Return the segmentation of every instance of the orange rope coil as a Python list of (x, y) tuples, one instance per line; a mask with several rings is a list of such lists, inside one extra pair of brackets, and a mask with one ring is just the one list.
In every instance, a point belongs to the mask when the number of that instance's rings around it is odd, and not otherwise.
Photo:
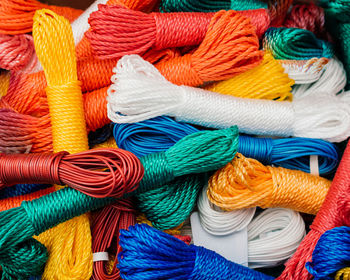
[(285, 208), (289, 208), (298, 211), (315, 215), (320, 208), (326, 196), (331, 183), (330, 180), (296, 170), (290, 170), (279, 167), (275, 167), (265, 166), (256, 160), (247, 158), (238, 153), (235, 158), (224, 167), (217, 171), (209, 180), (207, 194), (210, 201), (216, 205), (226, 210), (230, 211), (239, 209), (250, 208), (258, 206), (264, 208), (274, 208), (278, 207)]

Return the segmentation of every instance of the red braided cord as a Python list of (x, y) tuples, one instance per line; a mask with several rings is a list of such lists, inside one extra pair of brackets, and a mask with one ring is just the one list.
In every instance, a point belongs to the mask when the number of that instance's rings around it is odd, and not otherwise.
[(22, 183), (43, 183), (67, 185), (81, 192), (94, 197), (100, 198), (109, 196), (116, 197), (120, 197), (124, 194), (135, 190), (143, 176), (143, 167), (137, 157), (131, 153), (127, 151), (119, 149), (96, 149), (70, 155), (66, 152), (51, 154), (20, 154), (0, 155), (0, 188)]
[[(207, 32), (211, 19), (215, 13), (156, 13), (146, 14), (141, 12), (128, 9), (118, 5), (111, 6), (105, 5), (99, 5), (99, 10), (91, 14), (89, 20), (91, 28), (86, 34), (96, 55), (101, 59), (112, 58), (118, 58), (128, 54), (141, 54), (150, 49), (150, 48), (161, 49), (172, 47), (195, 46), (200, 44), (203, 40)], [(249, 18), (256, 29), (257, 36), (261, 37), (268, 27), (270, 22), (268, 12), (262, 8), (258, 10), (240, 11), (239, 13)]]
[(303, 240), (293, 257), (288, 261), (285, 269), (281, 276), (276, 279), (281, 280), (287, 280), (291, 279), (296, 280), (306, 280), (312, 278), (305, 267), (305, 263), (311, 260), (313, 251), (318, 240), (324, 232), (333, 228), (345, 225), (350, 225), (349, 217), (350, 211), (350, 142), (349, 142), (346, 148), (339, 166), (331, 186), (325, 200), (314, 221), (310, 228), (312, 229)]

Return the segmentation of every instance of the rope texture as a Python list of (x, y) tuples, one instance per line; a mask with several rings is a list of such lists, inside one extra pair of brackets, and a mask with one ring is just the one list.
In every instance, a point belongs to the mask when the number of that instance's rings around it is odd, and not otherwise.
[[(118, 58), (130, 54), (142, 54), (146, 51), (152, 48), (157, 50), (174, 47), (193, 46), (199, 45), (205, 37), (212, 18), (215, 13), (154, 13), (148, 14), (132, 10), (116, 5), (112, 6), (104, 5), (100, 5), (99, 10), (91, 14), (89, 21), (91, 28), (86, 35), (90, 42), (96, 56), (101, 59)], [(258, 37), (261, 37), (267, 29), (270, 21), (268, 14), (264, 9), (244, 11), (238, 13), (249, 18), (256, 31)], [(110, 26), (107, 32), (104, 26)]]
[(317, 138), (333, 142), (339, 142), (345, 140), (350, 134), (350, 114), (348, 102), (343, 102), (348, 98), (346, 94), (335, 97), (329, 97), (323, 96), (316, 99), (311, 97), (296, 100), (292, 102), (277, 102), (270, 100), (261, 100), (241, 98), (220, 94), (193, 87), (177, 86), (166, 80), (155, 67), (136, 55), (129, 55), (119, 60), (112, 79), (113, 83), (108, 91), (107, 103), (108, 116), (114, 123), (133, 123), (163, 115), (175, 117), (177, 120), (212, 128), (223, 128), (238, 125), (240, 132), (257, 135), (289, 136)]
[(315, 215), (320, 209), (329, 189), (331, 182), (324, 178), (309, 174), (296, 170), (290, 170), (279, 167), (277, 168), (263, 165), (256, 160), (246, 158), (239, 153), (237, 157), (223, 168), (219, 170), (209, 179), (207, 195), (210, 201), (216, 205), (226, 210), (232, 210), (249, 208), (258, 206), (264, 208), (287, 208), (301, 212)]
[[(47, 99), (49, 108), (54, 152), (66, 151), (70, 153), (75, 153), (88, 150), (88, 144), (83, 107), (83, 100), (79, 80), (78, 82), (74, 40), (72, 30), (68, 21), (49, 10), (44, 9), (36, 12), (34, 17), (33, 34), (34, 43), (39, 61), (43, 67), (48, 87), (46, 89)], [(91, 238), (89, 217), (85, 215), (59, 225), (38, 239), (47, 246), (49, 253), (49, 258), (43, 275), (43, 279), (59, 278), (82, 279), (90, 279), (92, 272)]]
[(283, 27), (279, 28), (275, 28), (271, 27), (266, 31), (263, 42), (263, 46), (265, 50), (271, 51), (275, 59), (286, 59), (305, 60), (310, 59), (316, 57), (320, 58), (321, 57), (332, 58), (334, 54), (333, 47), (329, 42), (317, 39), (313, 32), (307, 30), (296, 28), (287, 28)]
[[(120, 274), (124, 280), (162, 279), (174, 279), (178, 280), (205, 279), (249, 279), (253, 280), (274, 279), (271, 277), (229, 261), (212, 251), (192, 245), (188, 246), (183, 242), (174, 237), (143, 224), (137, 225), (129, 227), (129, 231), (121, 230), (120, 239), (120, 244), (123, 250), (118, 257)], [(147, 242), (150, 238), (153, 242)]]
[(138, 200), (138, 208), (151, 222), (154, 227), (161, 230), (173, 228), (180, 225), (189, 217), (196, 205), (198, 195), (204, 183), (205, 175), (193, 175), (195, 176), (178, 177), (175, 181), (152, 190), (140, 194), (136, 196)]
[(45, 189), (50, 187), (50, 185), (40, 184), (16, 184), (16, 185), (8, 187), (6, 187), (0, 190), (0, 199), (2, 199), (14, 197), (32, 193), (37, 191)]
[(312, 262), (306, 263), (306, 267), (309, 272), (313, 275), (315, 280), (322, 279), (334, 279), (333, 275), (338, 271), (349, 265), (350, 259), (350, 228), (345, 226), (341, 227), (337, 227), (333, 229), (327, 231), (320, 237), (314, 250), (312, 256)]

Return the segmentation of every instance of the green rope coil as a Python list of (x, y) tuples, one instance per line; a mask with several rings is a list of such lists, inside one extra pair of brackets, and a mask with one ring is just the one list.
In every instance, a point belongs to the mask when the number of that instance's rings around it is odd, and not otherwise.
[(288, 60), (307, 60), (315, 57), (319, 58), (321, 57), (332, 58), (334, 54), (333, 48), (331, 44), (323, 40), (318, 39), (312, 32), (304, 29), (294, 28), (287, 28), (283, 27), (279, 28), (271, 27), (267, 31), (263, 40), (263, 45), (265, 50), (269, 50), (273, 55), (275, 59)]
[(242, 10), (261, 9), (261, 8), (266, 9), (268, 8), (268, 4), (266, 2), (257, 0), (224, 0), (219, 1), (213, 0), (162, 0), (160, 6), (160, 10), (163, 12), (216, 12), (222, 10), (234, 10), (238, 11)]
[[(0, 265), (3, 269), (2, 279), (24, 279), (38, 275), (42, 272), (47, 256), (47, 252), (44, 246), (31, 237), (37, 235), (63, 222), (87, 212), (95, 210), (115, 201), (111, 198), (100, 199), (91, 197), (70, 188), (65, 188), (32, 201), (22, 202), (21, 206), (0, 213)], [(236, 153), (238, 145), (238, 130), (236, 126), (228, 129), (199, 132), (186, 136), (171, 148), (165, 152), (148, 156), (141, 159), (145, 169), (145, 176), (141, 182), (144, 192), (155, 186), (160, 186), (173, 180), (175, 177), (193, 173), (202, 173), (207, 171), (219, 169), (233, 159)], [(17, 262), (25, 258), (26, 262)], [(167, 175), (163, 175), (164, 170)]]
[(179, 177), (170, 183), (144, 193), (137, 195), (138, 202), (138, 207), (141, 212), (145, 214), (147, 218), (151, 221), (154, 227), (163, 230), (173, 228), (184, 222), (189, 216), (194, 208), (195, 207), (198, 195), (205, 183), (206, 175), (193, 175), (189, 176)]
[(320, 0), (319, 5), (323, 7), (325, 11), (327, 17), (330, 17), (335, 19), (338, 21), (344, 22), (346, 23), (350, 22), (350, 0)]
[(338, 29), (339, 33), (339, 37), (342, 60), (347, 74), (347, 87), (345, 88), (349, 89), (350, 87), (350, 23), (342, 23), (344, 24), (339, 24)]

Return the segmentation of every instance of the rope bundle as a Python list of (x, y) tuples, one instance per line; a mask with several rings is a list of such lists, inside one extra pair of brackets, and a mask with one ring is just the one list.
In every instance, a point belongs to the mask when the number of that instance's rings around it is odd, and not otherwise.
[[(295, 169), (307, 172), (311, 172), (309, 156), (316, 155), (319, 161), (319, 174), (326, 174), (334, 171), (338, 163), (338, 148), (333, 144), (319, 139), (303, 138), (283, 138), (279, 139), (251, 137), (240, 135), (239, 140), (238, 151), (247, 157), (254, 158), (267, 165), (281, 166), (290, 169)], [(121, 148), (130, 151), (139, 157), (155, 152), (159, 152), (167, 149), (187, 135), (198, 131), (198, 129), (186, 123), (177, 122), (170, 118), (163, 116), (137, 123), (115, 124), (113, 131), (117, 145)]]
[(75, 9), (68, 7), (62, 7), (50, 5), (47, 5), (35, 0), (3, 0), (0, 4), (0, 15), (1, 19), (0, 28), (0, 33), (5, 34), (11, 35), (28, 33), (32, 31), (33, 23), (33, 17), (36, 11), (42, 9), (49, 9), (60, 15), (64, 16), (66, 18), (71, 22), (79, 16), (83, 11)]
[(30, 67), (29, 64), (35, 51), (32, 36), (25, 34), (11, 36), (11, 35), (0, 34), (0, 68), (15, 71), (22, 70), (28, 66)]
[(208, 232), (213, 235), (219, 236), (228, 235), (247, 227), (248, 237), (248, 265), (250, 268), (267, 267), (273, 267), (292, 256), (305, 235), (305, 225), (303, 220), (299, 213), (288, 209), (273, 208), (265, 210), (254, 218), (255, 208), (251, 208), (226, 212), (219, 210), (209, 202), (206, 192), (206, 188), (204, 188), (198, 201), (199, 216), (202, 227)]
[(188, 218), (196, 205), (198, 195), (201, 189), (204, 184), (203, 175), (196, 175), (192, 176), (181, 177), (170, 183), (149, 191), (137, 195), (138, 203), (138, 208), (151, 222), (154, 227), (161, 230), (168, 229), (178, 226)]
[[(120, 274), (124, 280), (157, 279), (171, 279), (184, 280), (205, 279), (209, 280), (214, 279), (251, 279), (260, 280), (273, 278), (235, 263), (229, 261), (212, 251), (192, 245), (188, 245), (174, 237), (163, 232), (159, 231), (144, 224), (140, 225), (130, 226), (128, 231), (122, 230), (120, 236), (120, 244), (123, 250), (118, 257)], [(150, 238), (153, 242), (147, 242)]]
[(249, 208), (258, 206), (264, 208), (287, 208), (306, 213), (315, 215), (320, 209), (329, 189), (331, 182), (326, 179), (297, 170), (290, 170), (279, 167), (277, 168), (263, 165), (255, 159), (248, 159), (239, 154), (237, 157), (223, 168), (219, 170), (209, 179), (207, 192), (209, 200), (214, 204), (226, 210), (232, 210)]
[[(17, 251), (27, 248), (28, 243), (33, 242), (31, 238), (58, 224), (90, 211), (100, 208), (114, 201), (110, 198), (94, 198), (70, 188), (65, 188), (30, 202), (22, 202), (21, 207), (11, 209), (0, 213), (0, 249), (2, 253), (0, 257), (0, 263), (5, 273), (10, 274), (14, 277), (21, 276), (38, 275), (29, 273), (34, 269), (25, 265), (20, 271), (13, 270), (18, 261)], [(181, 176), (193, 173), (201, 173), (218, 169), (233, 158), (237, 147), (237, 128), (232, 128), (219, 131), (198, 132), (184, 138), (166, 152), (150, 155), (141, 159), (145, 172), (138, 191), (143, 192), (170, 182), (177, 176)], [(46, 258), (46, 250), (41, 249), (42, 255), (32, 255), (33, 258)], [(37, 273), (41, 271), (43, 263), (38, 261), (35, 265)], [(67, 235), (72, 234), (71, 230), (67, 230)], [(37, 250), (42, 247), (33, 247)], [(22, 252), (29, 255), (31, 252)]]
[[(93, 222), (92, 235), (93, 239), (92, 244), (92, 249), (95, 254), (102, 253), (102, 254), (107, 253), (107, 248), (116, 249), (116, 256), (121, 252), (121, 248), (119, 244), (119, 231), (122, 229), (126, 229), (130, 226), (136, 223), (135, 211), (132, 202), (129, 200), (120, 200), (118, 202), (108, 206), (99, 211)], [(93, 274), (91, 279), (95, 280), (108, 279), (120, 279), (119, 272), (116, 266), (116, 260), (113, 262), (111, 271), (108, 274), (108, 263), (102, 260), (98, 261), (94, 260)]]
[(350, 146), (348, 143), (342, 158), (325, 200), (311, 226), (311, 231), (306, 236), (291, 259), (289, 260), (283, 273), (276, 279), (281, 280), (288, 280), (292, 278), (298, 280), (309, 280), (312, 276), (305, 267), (306, 262), (311, 261), (312, 254), (317, 242), (323, 233), (332, 228), (350, 224), (349, 218), (350, 208), (349, 196), (350, 180)]
[(72, 187), (81, 192), (94, 197), (100, 198), (109, 196), (114, 197), (119, 197), (126, 193), (134, 191), (137, 187), (143, 175), (143, 168), (138, 158), (128, 151), (117, 149), (98, 149), (70, 155), (64, 152), (53, 154), (22, 154), (0, 155), (0, 189), (6, 186), (23, 183), (40, 183), (66, 185)]
[(329, 42), (317, 39), (313, 32), (307, 30), (296, 28), (276, 28), (270, 27), (266, 32), (264, 36), (263, 45), (265, 50), (271, 51), (273, 55), (276, 59), (292, 59), (301, 60), (310, 59), (314, 57), (324, 57), (329, 58), (333, 57), (334, 52), (332, 46)]
[(124, 56), (113, 70), (115, 74), (112, 78), (113, 83), (109, 89), (108, 102), (108, 116), (114, 123), (129, 123), (141, 121), (162, 115), (175, 116), (177, 120), (214, 128), (221, 128), (238, 125), (240, 132), (252, 134), (282, 136), (290, 136), (318, 138), (334, 142), (344, 141), (350, 134), (350, 108), (344, 97), (321, 97), (316, 100), (312, 98), (305, 98), (290, 102), (277, 102), (269, 100), (258, 100), (238, 98), (211, 92), (196, 88), (175, 85), (166, 80), (154, 66), (135, 55)]
[[(212, 18), (214, 13), (173, 13), (169, 14), (155, 13), (148, 14), (128, 9), (117, 5), (111, 6), (103, 5), (99, 5), (99, 10), (91, 14), (89, 18), (89, 22), (91, 29), (86, 35), (90, 42), (95, 54), (101, 59), (118, 58), (128, 54), (142, 54), (151, 48), (158, 49), (163, 49), (172, 47), (195, 46), (200, 44), (205, 37)], [(269, 23), (269, 16), (265, 10), (242, 11), (240, 14), (250, 19), (259, 38), (267, 30)], [(109, 26), (108, 30), (103, 27)]]
[(16, 185), (8, 187), (6, 187), (0, 190), (0, 199), (2, 199), (14, 197), (32, 193), (50, 187), (50, 185), (44, 184), (16, 184)]
[(332, 275), (341, 269), (349, 265), (350, 259), (350, 228), (345, 226), (341, 227), (337, 227), (333, 229), (327, 231), (320, 237), (314, 250), (312, 256), (312, 262), (309, 262), (305, 265), (309, 272), (313, 275), (315, 280), (322, 279), (332, 279)]
[(225, 0), (221, 1), (205, 0), (162, 0), (160, 5), (160, 9), (164, 12), (215, 12), (221, 10), (235, 10), (240, 11), (238, 10), (261, 9), (266, 9), (267, 5), (264, 1), (254, 0)]

